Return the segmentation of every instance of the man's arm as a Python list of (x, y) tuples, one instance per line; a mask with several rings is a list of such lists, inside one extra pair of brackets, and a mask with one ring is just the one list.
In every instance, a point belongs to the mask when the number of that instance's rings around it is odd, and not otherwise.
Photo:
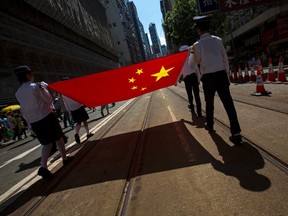
[(193, 44), (192, 48), (194, 55), (195, 62), (198, 66), (200, 63), (201, 59), (201, 55), (200, 44), (197, 42)]
[(224, 66), (227, 74), (229, 77), (229, 62), (227, 54), (223, 44), (221, 40), (220, 42), (221, 54), (222, 54)]
[(47, 104), (51, 105), (53, 102), (53, 98), (45, 86), (45, 85), (39, 83), (35, 88), (35, 90), (38, 96), (39, 95)]

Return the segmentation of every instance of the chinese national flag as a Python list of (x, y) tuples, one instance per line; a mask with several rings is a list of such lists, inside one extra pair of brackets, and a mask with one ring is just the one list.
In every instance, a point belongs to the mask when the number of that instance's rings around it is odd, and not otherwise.
[(135, 97), (166, 87), (177, 84), (179, 74), (185, 61), (187, 56), (187, 52), (183, 52), (177, 54), (168, 56), (137, 64), (121, 68), (98, 73), (93, 74), (81, 77), (49, 84), (49, 88), (81, 103), (88, 107), (93, 107), (108, 104), (114, 102), (125, 100)]

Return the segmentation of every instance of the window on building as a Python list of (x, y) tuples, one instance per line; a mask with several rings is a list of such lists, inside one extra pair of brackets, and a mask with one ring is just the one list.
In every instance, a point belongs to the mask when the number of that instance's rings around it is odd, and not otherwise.
[(117, 44), (120, 45), (120, 41), (117, 41)]
[(114, 21), (113, 26), (116, 27), (116, 23)]

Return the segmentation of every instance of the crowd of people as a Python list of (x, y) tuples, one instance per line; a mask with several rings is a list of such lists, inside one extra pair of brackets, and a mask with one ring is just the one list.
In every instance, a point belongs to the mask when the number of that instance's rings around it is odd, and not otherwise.
[[(2, 114), (0, 120), (0, 141), (6, 142), (10, 140), (18, 141), (24, 139), (22, 138), (27, 138), (28, 123), (27, 122), (21, 115), (19, 111), (11, 112), (13, 111), (9, 111), (7, 112)], [(34, 134), (31, 134), (32, 137), (35, 137)]]

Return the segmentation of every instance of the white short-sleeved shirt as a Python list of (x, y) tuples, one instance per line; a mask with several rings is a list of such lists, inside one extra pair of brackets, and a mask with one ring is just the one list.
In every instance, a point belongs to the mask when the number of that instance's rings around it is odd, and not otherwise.
[(208, 33), (204, 33), (196, 43), (194, 43), (193, 48), (196, 64), (200, 64), (200, 70), (202, 75), (224, 70), (228, 73), (229, 73), (229, 63), (225, 48), (224, 47), (221, 38), (211, 35)]
[(41, 87), (40, 88), (40, 84), (38, 84), (30, 82), (26, 82), (21, 85), (17, 91), (15, 95), (17, 99), (20, 104), (22, 113), (23, 113), (23, 117), (30, 123), (34, 123), (44, 118), (53, 111), (51, 107), (52, 102), (53, 104), (53, 99), (46, 87), (45, 83), (41, 83)]

